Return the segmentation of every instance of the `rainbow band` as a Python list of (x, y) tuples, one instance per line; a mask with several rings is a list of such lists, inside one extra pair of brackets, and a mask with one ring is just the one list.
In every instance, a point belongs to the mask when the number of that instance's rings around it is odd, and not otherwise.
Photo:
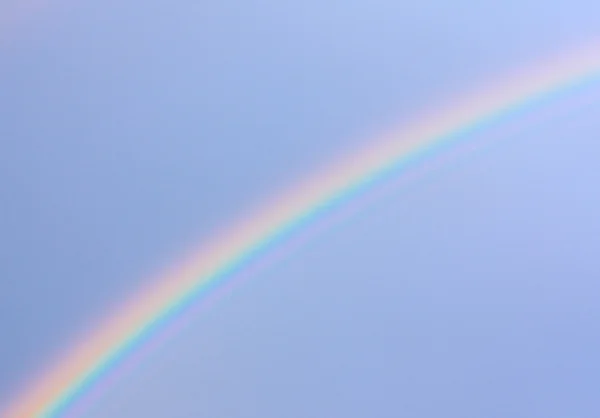
[(439, 153), (473, 133), (575, 88), (600, 79), (600, 48), (596, 45), (548, 62), (539, 70), (521, 74), (482, 94), (473, 95), (441, 111), (427, 115), (407, 129), (393, 133), (376, 145), (345, 158), (267, 205), (261, 210), (217, 237), (193, 255), (188, 263), (158, 280), (156, 284), (127, 304), (65, 356), (63, 360), (31, 385), (2, 416), (7, 418), (62, 417), (77, 401), (122, 364), (124, 359), (136, 352), (156, 334), (215, 287), (230, 279), (260, 257), (327, 212), (349, 201), (373, 185), (400, 172), (409, 165)]

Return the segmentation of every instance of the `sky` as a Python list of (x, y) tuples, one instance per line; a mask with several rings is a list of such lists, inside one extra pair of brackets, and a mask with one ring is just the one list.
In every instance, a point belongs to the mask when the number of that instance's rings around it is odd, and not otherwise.
[[(0, 324), (0, 405), (7, 404), (19, 389), (82, 335), (190, 249), (256, 206), (350, 149), (372, 142), (376, 133), (409, 120), (413, 115), (560, 51), (567, 51), (599, 35), (597, 2), (520, 0), (486, 4), (472, 0), (405, 2), (387, 0), (194, 2), (49, 0), (42, 2), (7, 2), (0, 23)], [(324, 232), (297, 251), (199, 311), (186, 327), (114, 384), (82, 414), (87, 418), (114, 417), (425, 417), (598, 417), (600, 406), (596, 395), (600, 373), (598, 321), (600, 227), (597, 158), (600, 154), (600, 85), (567, 96), (560, 103), (478, 135), (472, 142), (487, 144), (425, 168), (365, 209)]]

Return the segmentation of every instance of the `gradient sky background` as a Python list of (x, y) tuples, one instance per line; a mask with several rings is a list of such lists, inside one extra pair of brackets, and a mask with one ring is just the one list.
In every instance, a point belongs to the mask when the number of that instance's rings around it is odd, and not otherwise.
[[(369, 141), (373, 132), (399, 124), (433, 104), (599, 35), (600, 3), (592, 1), (402, 2), (389, 0), (168, 2), (59, 0), (37, 7), (0, 6), (0, 13), (20, 9), (0, 30), (0, 404), (74, 340), (191, 247), (254, 206), (346, 150)], [(204, 311), (181, 333), (108, 391), (88, 412), (86, 417), (264, 417), (599, 417), (600, 285), (600, 210), (598, 158), (600, 154), (600, 87), (588, 88), (512, 129), (490, 131), (477, 140), (496, 138), (493, 145), (426, 172), (355, 217), (333, 229)]]

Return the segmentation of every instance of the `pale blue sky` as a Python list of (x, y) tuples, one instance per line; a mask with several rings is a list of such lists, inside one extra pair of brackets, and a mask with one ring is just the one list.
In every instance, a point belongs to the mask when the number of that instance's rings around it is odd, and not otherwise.
[[(398, 124), (420, 110), (479, 84), (600, 35), (597, 23), (600, 5), (592, 1), (544, 2), (533, 0), (485, 4), (473, 1), (401, 3), (389, 0), (321, 2), (260, 1), (190, 2), (63, 0), (12, 27), (0, 49), (0, 191), (3, 204), (0, 219), (0, 401), (8, 400), (15, 387), (44, 366), (57, 353), (189, 248), (255, 205), (350, 148), (369, 140), (367, 133)], [(494, 145), (425, 173), (349, 221), (343, 223), (198, 315), (187, 329), (110, 390), (87, 412), (86, 417), (225, 417), (597, 417), (600, 412), (596, 394), (600, 372), (598, 323), (600, 204), (596, 191), (598, 181), (600, 87), (567, 98), (562, 112), (548, 110), (537, 122), (481, 135), (480, 141), (497, 136)]]

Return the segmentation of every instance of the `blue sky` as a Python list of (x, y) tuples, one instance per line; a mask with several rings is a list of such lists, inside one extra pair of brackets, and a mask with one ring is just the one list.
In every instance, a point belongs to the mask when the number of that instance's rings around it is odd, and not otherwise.
[[(388, 0), (331, 2), (194, 2), (84, 1), (58, 1), (6, 28), (0, 46), (0, 190), (3, 204), (0, 219), (0, 327), (4, 342), (0, 349), (0, 400), (8, 399), (19, 384), (45, 366), (57, 353), (189, 248), (252, 207), (348, 149), (370, 140), (370, 133), (396, 124), (442, 100), (596, 36), (599, 5), (588, 1), (557, 2), (519, 1), (485, 5), (473, 1), (402, 4)], [(493, 145), (425, 173), (241, 287), (202, 313), (180, 334), (95, 403), (85, 417), (304, 417), (308, 416), (597, 417), (600, 409), (595, 398), (599, 372), (597, 325), (600, 315), (594, 296), (599, 290), (600, 265), (595, 255), (600, 234), (597, 164), (600, 90), (593, 87), (562, 102), (560, 112), (544, 109), (537, 121), (481, 135), (481, 141), (494, 137)]]

